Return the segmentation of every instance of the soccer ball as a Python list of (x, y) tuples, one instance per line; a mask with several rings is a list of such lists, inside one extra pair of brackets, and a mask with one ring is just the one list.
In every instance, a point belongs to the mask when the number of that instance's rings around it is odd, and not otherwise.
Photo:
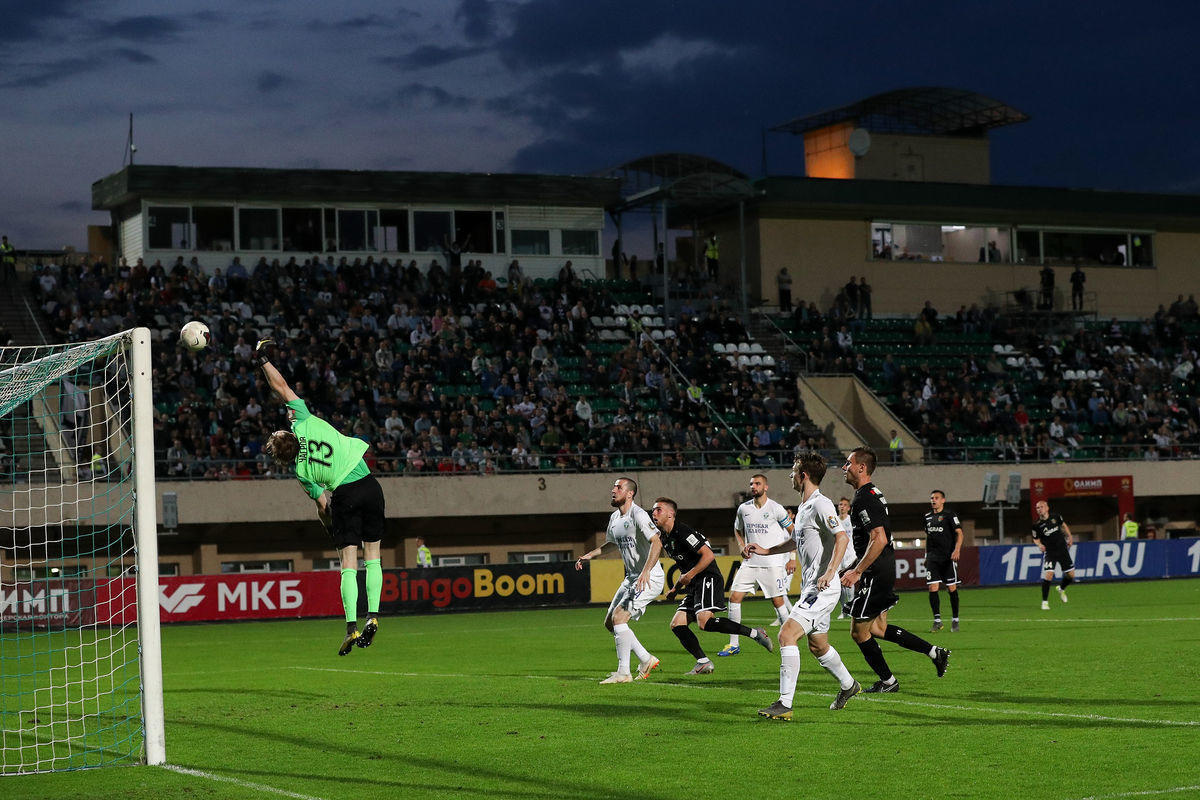
[(199, 321), (193, 320), (184, 325), (180, 333), (180, 343), (189, 350), (195, 352), (201, 351), (211, 343), (211, 334), (207, 325)]

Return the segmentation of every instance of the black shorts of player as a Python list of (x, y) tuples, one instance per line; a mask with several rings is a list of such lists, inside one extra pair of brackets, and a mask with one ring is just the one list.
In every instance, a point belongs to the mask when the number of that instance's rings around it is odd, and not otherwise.
[(949, 556), (926, 560), (925, 567), (928, 573), (927, 585), (938, 583), (942, 583), (948, 586), (960, 584), (957, 569), (957, 563), (951, 560)]
[(1053, 550), (1047, 549), (1043, 556), (1043, 572), (1054, 572), (1056, 564), (1064, 573), (1073, 569), (1073, 561), (1068, 550)]
[(894, 593), (895, 571), (893, 560), (891, 565), (882, 570), (875, 570), (876, 564), (855, 583), (855, 594), (850, 605), (850, 616), (856, 620), (870, 620), (887, 611), (899, 602), (899, 597)]
[(726, 611), (723, 577), (706, 572), (696, 577), (688, 586), (686, 595), (678, 606), (678, 610), (686, 613), (689, 622), (696, 620), (696, 615), (702, 611), (717, 612)]
[(363, 542), (374, 542), (382, 539), (384, 531), (384, 499), (381, 486), (372, 474), (353, 482), (341, 485), (334, 490), (331, 503), (332, 523), (331, 535), (338, 550), (348, 546), (361, 546)]

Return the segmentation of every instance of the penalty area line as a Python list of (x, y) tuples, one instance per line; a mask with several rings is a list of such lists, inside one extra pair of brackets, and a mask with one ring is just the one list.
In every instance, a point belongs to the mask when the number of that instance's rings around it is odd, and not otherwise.
[(189, 776), (198, 777), (214, 781), (228, 783), (250, 790), (291, 798), (295, 800), (324, 800), (324, 798), (294, 792), (263, 784), (248, 781), (228, 776), (207, 772), (170, 764), (163, 764), (164, 769)]
[[(887, 705), (901, 705), (941, 710), (952, 710), (1012, 716), (1041, 717), (1179, 727), (1200, 727), (1200, 722), (1188, 720), (1161, 720), (1072, 713), (933, 703), (892, 698), (875, 698), (859, 697), (862, 701)], [(475, 678), (494, 678), (593, 682), (591, 678), (520, 674), (505, 675), (454, 673), (428, 673), (360, 670), (302, 666), (290, 666), (289, 669), (299, 670), (404, 677), (431, 677), (456, 679)], [(743, 688), (700, 684), (665, 683), (656, 681), (646, 684), (657, 687), (746, 692)], [(831, 694), (809, 691), (796, 691), (797, 695), (828, 698)]]

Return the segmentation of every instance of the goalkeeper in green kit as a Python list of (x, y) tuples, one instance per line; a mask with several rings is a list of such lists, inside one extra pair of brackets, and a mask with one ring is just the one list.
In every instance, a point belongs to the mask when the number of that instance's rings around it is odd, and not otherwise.
[[(272, 390), (286, 405), (292, 429), (275, 431), (264, 446), (265, 452), (281, 467), (294, 467), (297, 478), (317, 506), (318, 515), (337, 547), (341, 566), (341, 593), (346, 622), (346, 635), (338, 651), (340, 657), (349, 654), (354, 647), (369, 647), (378, 631), (378, 617), (382, 587), (380, 544), (384, 530), (385, 508), (382, 489), (362, 457), (370, 445), (360, 439), (343, 436), (328, 423), (310, 412), (305, 402), (296, 395), (269, 359), (273, 341), (265, 338), (256, 345), (256, 362)], [(368, 619), (361, 632), (357, 628), (358, 583), (357, 578), (357, 553), (360, 545), (365, 559)]]

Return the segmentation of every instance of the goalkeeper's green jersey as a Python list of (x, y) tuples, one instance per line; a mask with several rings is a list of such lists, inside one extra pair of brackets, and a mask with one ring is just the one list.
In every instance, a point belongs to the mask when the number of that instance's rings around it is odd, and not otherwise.
[(302, 399), (287, 402), (286, 406), (295, 413), (291, 428), (299, 440), (299, 451), (296, 462), (296, 474), (309, 496), (315, 500), (325, 491), (333, 491), (342, 485), (356, 481), (369, 475), (369, 469), (362, 457), (369, 447), (368, 443), (356, 438), (343, 436), (326, 421), (312, 414)]

